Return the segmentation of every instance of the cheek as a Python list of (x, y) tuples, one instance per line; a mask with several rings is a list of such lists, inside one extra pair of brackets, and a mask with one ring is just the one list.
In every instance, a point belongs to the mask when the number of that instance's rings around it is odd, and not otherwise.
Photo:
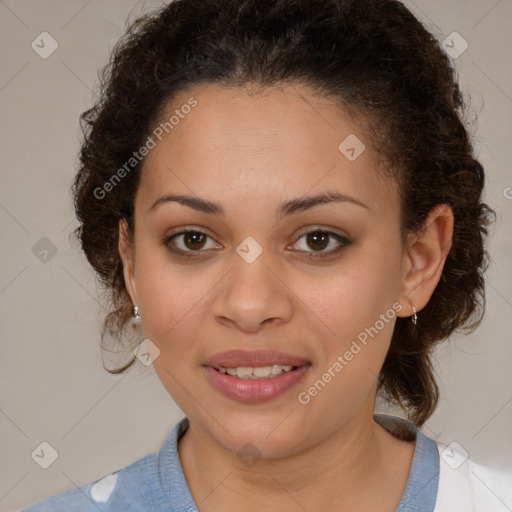
[(146, 338), (152, 339), (162, 352), (172, 345), (174, 350), (180, 350), (180, 346), (190, 347), (191, 340), (198, 325), (197, 316), (201, 308), (202, 300), (206, 299), (214, 283), (202, 274), (200, 279), (197, 269), (192, 266), (171, 265), (165, 256), (154, 257), (149, 251), (142, 251), (137, 256), (136, 281), (139, 300), (144, 307), (141, 311), (143, 332)]
[[(320, 340), (323, 350), (317, 364), (311, 370), (311, 374), (299, 391), (298, 401), (305, 407), (309, 414), (322, 416), (327, 408), (332, 411), (332, 421), (337, 422), (350, 417), (364, 404), (370, 403), (373, 399), (379, 373), (387, 353), (396, 319), (396, 303), (393, 296), (382, 282), (382, 288), (376, 287), (375, 277), (367, 273), (362, 273), (332, 285), (332, 292), (323, 313), (324, 320), (329, 326), (331, 333)], [(345, 284), (341, 288), (335, 285)]]
[(399, 297), (400, 283), (400, 267), (392, 258), (382, 257), (390, 263), (385, 264), (362, 257), (345, 272), (338, 272), (330, 279), (328, 287), (318, 291), (316, 302), (314, 309), (331, 329), (332, 339), (339, 339), (348, 340), (353, 338), (366, 328), (371, 326), (392, 307)]
[(199, 328), (201, 323), (198, 318), (202, 305), (202, 301), (213, 285), (204, 275), (202, 279), (194, 278), (193, 266), (186, 268), (171, 264), (164, 257), (156, 258), (148, 250), (146, 254), (142, 252), (137, 261), (139, 273), (137, 280), (137, 294), (144, 309), (141, 313), (144, 337), (150, 340), (158, 347), (159, 355), (153, 362), (154, 370), (168, 393), (182, 410), (189, 410), (194, 386), (193, 378), (190, 368), (198, 363), (200, 341)]
[[(391, 248), (385, 253), (374, 249), (358, 253), (358, 258), (348, 265), (346, 271), (336, 272), (329, 284), (310, 306), (317, 312), (323, 323), (329, 327), (328, 335), (322, 338), (324, 353), (313, 376), (317, 379), (330, 369), (337, 375), (343, 374), (342, 378), (336, 379), (340, 387), (343, 381), (351, 385), (365, 381), (371, 386), (379, 372), (387, 352), (396, 319), (396, 309), (400, 307), (398, 301), (400, 285), (400, 256), (399, 249)], [(339, 364), (334, 368), (336, 361), (342, 365), (342, 370)]]

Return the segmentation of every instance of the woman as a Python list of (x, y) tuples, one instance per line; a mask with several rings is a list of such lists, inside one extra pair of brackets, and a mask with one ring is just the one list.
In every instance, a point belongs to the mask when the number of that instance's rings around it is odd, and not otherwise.
[[(510, 476), (481, 466), (422, 434), (418, 429), (432, 414), (439, 396), (429, 356), (436, 344), (458, 329), (477, 326), (481, 320), (487, 255), (483, 244), (492, 212), (481, 200), (485, 177), (461, 120), (464, 104), (449, 61), (436, 40), (400, 2), (389, 0), (220, 0), (205, 2), (178, 0), (134, 23), (115, 48), (99, 102), (82, 116), (86, 127), (80, 167), (73, 189), (83, 251), (111, 296), (111, 309), (103, 329), (121, 340), (130, 335), (131, 315), (141, 320), (145, 359), (152, 363), (163, 385), (186, 417), (172, 428), (159, 454), (151, 454), (99, 480), (38, 502), (25, 511), (91, 510), (308, 511), (442, 511), (499, 510), (510, 498)], [(374, 412), (377, 393), (403, 408), (408, 420)]]

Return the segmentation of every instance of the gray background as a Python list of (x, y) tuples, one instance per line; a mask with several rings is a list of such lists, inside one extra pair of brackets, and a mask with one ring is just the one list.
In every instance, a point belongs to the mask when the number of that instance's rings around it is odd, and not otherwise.
[[(159, 449), (170, 428), (182, 415), (159, 382), (151, 366), (147, 368), (138, 362), (127, 374), (112, 375), (103, 370), (99, 341), (101, 311), (94, 275), (69, 233), (76, 227), (69, 189), (75, 170), (80, 140), (78, 116), (93, 103), (92, 88), (97, 82), (97, 72), (123, 30), (126, 21), (162, 3), (127, 0), (5, 0), (0, 2), (0, 40), (3, 51), (0, 81), (0, 100), (2, 152), (0, 198), (1, 253), (0, 282), (1, 367), (0, 418), (1, 438), (0, 511), (14, 511), (38, 499), (95, 480)], [(472, 125), (476, 150), (488, 173), (486, 200), (499, 213), (490, 247), (493, 263), (487, 274), (488, 312), (480, 329), (468, 336), (457, 335), (438, 349), (435, 357), (442, 397), (436, 413), (421, 430), (442, 443), (458, 442), (474, 461), (512, 469), (512, 342), (512, 278), (510, 265), (512, 222), (511, 134), (512, 130), (511, 0), (410, 0), (405, 3), (442, 42), (456, 30), (468, 42), (468, 49), (454, 60), (466, 98), (471, 99), (470, 121), (478, 115), (478, 125)], [(58, 451), (58, 459), (47, 469), (42, 469), (30, 455), (45, 440)], [(58, 50), (43, 60), (30, 45), (45, 30), (58, 42)]]

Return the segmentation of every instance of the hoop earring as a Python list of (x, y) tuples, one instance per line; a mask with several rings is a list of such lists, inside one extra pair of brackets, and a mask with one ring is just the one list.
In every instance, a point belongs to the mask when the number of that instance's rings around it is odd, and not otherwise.
[(412, 322), (415, 326), (417, 323), (417, 317), (416, 310), (414, 306), (412, 306), (413, 312), (412, 318)]
[(138, 319), (142, 318), (141, 317), (138, 312), (138, 307), (136, 306), (134, 306), (133, 311), (133, 316)]

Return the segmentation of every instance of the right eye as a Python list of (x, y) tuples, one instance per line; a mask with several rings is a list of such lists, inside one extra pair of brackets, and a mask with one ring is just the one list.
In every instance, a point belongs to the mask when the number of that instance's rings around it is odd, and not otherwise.
[[(202, 250), (205, 246), (207, 239), (211, 239), (207, 234), (201, 231), (195, 229), (193, 230), (184, 230), (166, 237), (163, 241), (163, 244), (173, 253), (185, 257), (197, 257), (198, 255), (193, 253), (204, 252)], [(218, 247), (218, 245), (214, 243), (214, 248)]]

